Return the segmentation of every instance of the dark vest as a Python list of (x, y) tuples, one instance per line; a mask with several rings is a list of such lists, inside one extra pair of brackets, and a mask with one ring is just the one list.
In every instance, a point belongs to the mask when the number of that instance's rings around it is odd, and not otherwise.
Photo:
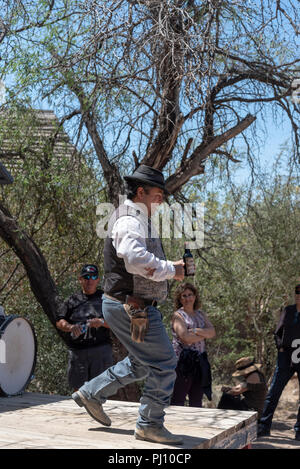
[(300, 314), (297, 316), (297, 309), (296, 305), (289, 305), (284, 309), (284, 313), (281, 324), (280, 324), (275, 333), (275, 338), (276, 344), (278, 348), (291, 349), (293, 340), (300, 339)]
[(131, 216), (138, 219), (146, 228), (149, 234), (145, 238), (147, 250), (160, 259), (166, 260), (163, 250), (160, 238), (151, 236), (151, 220), (146, 217), (141, 211), (127, 205), (123, 204), (115, 211), (110, 220), (108, 226), (108, 235), (105, 241), (104, 248), (104, 293), (105, 293), (123, 302), (126, 300), (126, 295), (134, 295), (151, 300), (164, 301), (167, 295), (168, 289), (168, 285), (167, 281), (156, 282), (138, 275), (130, 274), (126, 269), (124, 260), (118, 257), (112, 242), (111, 233), (114, 224), (116, 220), (124, 216)]

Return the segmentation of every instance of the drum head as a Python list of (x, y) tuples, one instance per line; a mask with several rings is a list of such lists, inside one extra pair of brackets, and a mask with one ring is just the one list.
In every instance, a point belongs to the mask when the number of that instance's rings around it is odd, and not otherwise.
[(23, 391), (31, 378), (35, 367), (36, 359), (36, 339), (32, 325), (26, 319), (16, 316), (8, 316), (4, 323), (2, 323), (0, 330), (0, 393), (3, 395), (16, 395)]

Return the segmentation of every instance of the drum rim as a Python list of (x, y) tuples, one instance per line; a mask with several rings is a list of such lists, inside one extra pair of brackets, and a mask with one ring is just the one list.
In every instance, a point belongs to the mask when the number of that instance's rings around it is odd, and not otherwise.
[(34, 342), (34, 357), (32, 367), (28, 378), (26, 382), (23, 386), (17, 393), (9, 394), (4, 391), (1, 387), (1, 383), (0, 386), (0, 397), (6, 397), (18, 395), (22, 394), (27, 386), (31, 380), (33, 373), (35, 369), (37, 358), (37, 338), (36, 336), (34, 327), (32, 323), (28, 319), (21, 316), (19, 315), (13, 314), (5, 317), (5, 319), (0, 325), (0, 338), (1, 338), (3, 326), (9, 324), (12, 320), (17, 319), (22, 319), (26, 321), (30, 326), (33, 334)]

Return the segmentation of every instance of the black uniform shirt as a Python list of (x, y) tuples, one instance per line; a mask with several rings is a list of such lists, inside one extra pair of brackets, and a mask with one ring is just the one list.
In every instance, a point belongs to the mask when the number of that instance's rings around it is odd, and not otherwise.
[[(85, 325), (88, 319), (103, 317), (102, 310), (102, 296), (103, 292), (100, 290), (96, 290), (95, 294), (87, 295), (81, 291), (70, 296), (62, 305), (59, 309), (57, 315), (57, 321), (64, 319), (71, 324), (78, 324)], [(66, 333), (66, 342), (70, 349), (81, 349), (103, 344), (110, 344), (111, 342), (109, 329), (102, 327), (97, 328), (87, 328), (87, 331), (82, 334), (77, 338), (73, 338), (70, 333)]]

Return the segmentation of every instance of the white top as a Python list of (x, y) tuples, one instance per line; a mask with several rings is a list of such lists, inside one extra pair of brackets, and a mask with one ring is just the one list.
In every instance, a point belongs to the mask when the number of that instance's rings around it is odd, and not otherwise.
[[(197, 310), (193, 316), (185, 312), (183, 307), (176, 311), (178, 312), (182, 318), (188, 330), (192, 330), (194, 328), (204, 328), (206, 323), (202, 310)], [(205, 339), (199, 339), (199, 341), (193, 344), (188, 345), (183, 343), (177, 335), (172, 326), (172, 331), (173, 341), (172, 341), (175, 352), (178, 358), (179, 358), (181, 352), (183, 348), (188, 348), (194, 350), (196, 350), (202, 354), (205, 350)]]
[[(159, 282), (173, 278), (175, 274), (175, 268), (172, 262), (167, 260), (161, 260), (147, 250), (145, 239), (148, 233), (148, 216), (143, 205), (135, 203), (131, 199), (126, 199), (124, 204), (141, 211), (141, 215), (138, 220), (136, 217), (128, 216), (121, 217), (114, 223), (111, 236), (113, 245), (116, 250), (117, 256), (124, 260), (126, 270), (131, 274), (138, 275)], [(155, 269), (151, 276), (145, 268)], [(152, 234), (156, 234), (152, 225)]]

